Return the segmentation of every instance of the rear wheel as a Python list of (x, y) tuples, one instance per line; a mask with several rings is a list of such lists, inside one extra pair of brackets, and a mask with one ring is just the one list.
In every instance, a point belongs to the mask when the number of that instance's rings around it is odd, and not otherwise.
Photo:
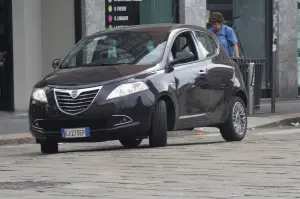
[(53, 154), (58, 153), (58, 143), (53, 141), (40, 141), (41, 148), (41, 152), (45, 154)]
[(137, 148), (141, 143), (143, 139), (140, 139), (132, 138), (130, 139), (123, 139), (119, 140), (122, 145), (126, 148)]
[(228, 142), (239, 141), (243, 140), (246, 134), (247, 130), (247, 114), (246, 109), (244, 103), (241, 98), (237, 97), (233, 97), (229, 104), (229, 112), (228, 117), (225, 122), (224, 124), (220, 125), (220, 131), (222, 136), (224, 140)]
[(167, 111), (166, 102), (163, 100), (159, 100), (156, 105), (152, 116), (152, 121), (150, 133), (149, 138), (149, 143), (150, 147), (165, 147), (167, 144), (167, 129), (168, 131), (167, 124)]

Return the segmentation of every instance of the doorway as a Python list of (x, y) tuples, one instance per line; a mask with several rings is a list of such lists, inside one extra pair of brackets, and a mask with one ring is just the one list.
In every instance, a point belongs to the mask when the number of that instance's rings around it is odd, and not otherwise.
[(14, 107), (14, 102), (13, 93), (14, 95), (13, 86), (13, 46), (12, 23), (12, 0), (0, 0), (0, 111), (13, 111)]
[[(266, 63), (263, 69), (261, 91), (261, 98), (267, 98), (271, 96), (271, 60), (270, 60), (272, 53), (271, 45), (272, 39), (272, 0), (207, 0), (207, 9), (208, 14), (215, 11), (220, 12), (224, 15), (224, 17), (228, 24), (230, 24), (237, 34), (242, 45), (243, 53), (245, 57), (258, 58), (267, 58)], [(210, 24), (208, 23), (207, 27), (210, 28)]]

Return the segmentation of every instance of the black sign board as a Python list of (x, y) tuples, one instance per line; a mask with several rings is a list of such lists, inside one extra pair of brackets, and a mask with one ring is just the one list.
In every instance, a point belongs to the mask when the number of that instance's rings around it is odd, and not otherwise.
[(106, 26), (106, 28), (111, 29), (111, 28), (120, 27), (124, 27), (132, 25), (139, 25), (140, 21), (139, 18), (139, 8), (140, 2), (143, 0), (105, 0)]

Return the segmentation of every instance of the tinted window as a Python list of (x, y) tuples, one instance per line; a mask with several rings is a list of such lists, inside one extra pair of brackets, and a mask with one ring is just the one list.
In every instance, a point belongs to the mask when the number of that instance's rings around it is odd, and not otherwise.
[(196, 36), (199, 46), (201, 52), (204, 57), (210, 57), (216, 54), (217, 46), (217, 44), (214, 38), (211, 36), (205, 33), (197, 31), (196, 33), (195, 31)]
[(174, 59), (178, 58), (178, 55), (182, 55), (183, 52), (192, 54), (194, 57), (194, 61), (198, 60), (198, 57), (196, 47), (194, 43), (194, 41), (190, 33), (191, 32), (185, 32), (178, 35), (173, 44), (170, 55), (169, 54), (169, 59)]
[(132, 64), (135, 65), (154, 65), (160, 62), (162, 58), (166, 43), (168, 33), (161, 31), (143, 31), (139, 30), (137, 31), (116, 31), (105, 33), (99, 35), (87, 37), (80, 41), (66, 58), (60, 67), (62, 68), (85, 67), (95, 67), (105, 65)]

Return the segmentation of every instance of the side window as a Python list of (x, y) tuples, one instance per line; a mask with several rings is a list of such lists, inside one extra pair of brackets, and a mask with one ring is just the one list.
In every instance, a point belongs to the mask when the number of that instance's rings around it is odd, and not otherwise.
[(195, 44), (192, 36), (190, 32), (185, 32), (178, 35), (173, 44), (169, 57), (170, 60), (174, 60), (178, 59), (182, 57), (189, 57), (189, 56), (191, 57), (187, 59), (180, 62), (181, 64), (183, 63), (187, 63), (198, 60), (199, 59), (198, 56)]
[(217, 50), (217, 44), (213, 37), (207, 34), (202, 32), (197, 31), (195, 32), (199, 47), (199, 48), (201, 52), (204, 57), (210, 57), (216, 54)]

